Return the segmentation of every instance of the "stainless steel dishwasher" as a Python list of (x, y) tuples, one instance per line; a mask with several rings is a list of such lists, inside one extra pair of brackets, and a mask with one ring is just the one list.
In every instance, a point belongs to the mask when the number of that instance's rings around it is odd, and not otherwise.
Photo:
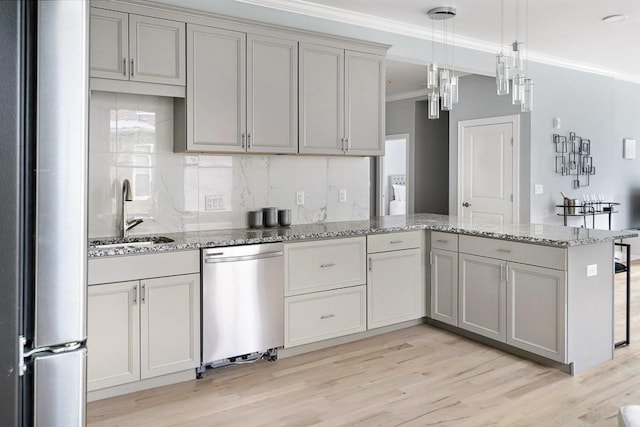
[(207, 365), (216, 366), (239, 360), (246, 360), (248, 355), (257, 353), (259, 358), (265, 353), (275, 359), (275, 349), (284, 346), (284, 267), (282, 243), (263, 244), (204, 249), (201, 254), (202, 272), (202, 361), (198, 374), (202, 373)]

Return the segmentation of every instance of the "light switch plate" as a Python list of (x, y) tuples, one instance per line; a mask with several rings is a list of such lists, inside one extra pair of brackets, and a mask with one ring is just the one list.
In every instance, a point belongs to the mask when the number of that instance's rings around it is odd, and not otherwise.
[(587, 265), (587, 277), (590, 277), (597, 276), (597, 264), (589, 264), (591, 265)]
[(542, 195), (543, 193), (543, 185), (541, 184), (536, 184), (534, 190), (534, 194), (537, 195)]
[(342, 203), (346, 202), (347, 200), (347, 190), (345, 189), (341, 189), (339, 193), (339, 202)]
[(304, 191), (297, 191), (296, 196), (296, 204), (300, 206), (304, 204), (305, 195), (304, 197)]

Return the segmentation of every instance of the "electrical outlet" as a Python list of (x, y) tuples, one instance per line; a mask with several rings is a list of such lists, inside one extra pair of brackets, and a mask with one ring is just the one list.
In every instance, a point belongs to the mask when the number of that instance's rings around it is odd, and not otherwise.
[(535, 185), (534, 194), (537, 195), (542, 195), (543, 193), (543, 185), (539, 184), (537, 184)]
[(597, 264), (589, 264), (591, 265), (587, 265), (587, 277), (597, 276)]
[(224, 196), (220, 195), (205, 195), (205, 211), (220, 211), (225, 209)]
[(346, 202), (347, 200), (347, 190), (345, 189), (341, 189), (339, 192), (339, 202), (342, 203)]
[(305, 200), (304, 191), (297, 191), (296, 196), (296, 204), (300, 206), (303, 205)]

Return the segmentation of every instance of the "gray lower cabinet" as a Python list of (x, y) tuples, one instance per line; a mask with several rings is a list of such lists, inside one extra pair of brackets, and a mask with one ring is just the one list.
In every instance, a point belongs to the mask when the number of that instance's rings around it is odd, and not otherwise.
[(508, 262), (507, 298), (507, 344), (561, 362), (566, 362), (566, 331), (567, 327), (566, 298), (566, 273), (562, 271), (530, 265)]
[(458, 326), (458, 252), (439, 249), (432, 249), (430, 257), (431, 271), (430, 303), (431, 315), (432, 318), (454, 326)]
[(502, 260), (461, 253), (459, 253), (459, 304), (458, 308), (459, 318), (459, 327), (501, 342), (506, 342), (506, 262)]

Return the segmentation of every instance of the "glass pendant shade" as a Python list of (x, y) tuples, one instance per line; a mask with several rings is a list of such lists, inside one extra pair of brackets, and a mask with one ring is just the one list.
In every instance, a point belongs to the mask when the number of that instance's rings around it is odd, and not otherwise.
[(516, 40), (512, 45), (512, 50), (510, 60), (510, 68), (509, 72), (511, 76), (521, 75), (524, 71), (523, 60), (519, 47), (520, 43)]
[(434, 63), (429, 64), (427, 68), (427, 89), (437, 89), (438, 87), (438, 81), (439, 77), (438, 68), (438, 64), (434, 62)]
[(524, 76), (519, 75), (515, 75), (512, 80), (512, 101), (513, 105), (521, 104), (522, 102), (523, 92)]
[(452, 109), (453, 105), (452, 96), (451, 86), (452, 85), (448, 84), (447, 87), (444, 92), (441, 96), (441, 107), (443, 111), (448, 111)]
[(524, 79), (522, 86), (522, 95), (521, 112), (531, 112), (533, 108), (533, 83), (532, 79)]
[(441, 97), (444, 93), (445, 93), (446, 89), (450, 84), (450, 71), (447, 69), (441, 69), (439, 73), (439, 88)]
[(439, 93), (434, 91), (428, 94), (428, 119), (438, 119), (439, 117), (440, 106), (439, 103)]
[(505, 95), (509, 94), (509, 89), (508, 66), (508, 58), (501, 53), (497, 55), (496, 60), (496, 73), (497, 95)]
[(458, 93), (459, 87), (459, 81), (457, 76), (452, 76), (450, 80), (452, 105), (458, 103), (459, 97), (459, 91)]

